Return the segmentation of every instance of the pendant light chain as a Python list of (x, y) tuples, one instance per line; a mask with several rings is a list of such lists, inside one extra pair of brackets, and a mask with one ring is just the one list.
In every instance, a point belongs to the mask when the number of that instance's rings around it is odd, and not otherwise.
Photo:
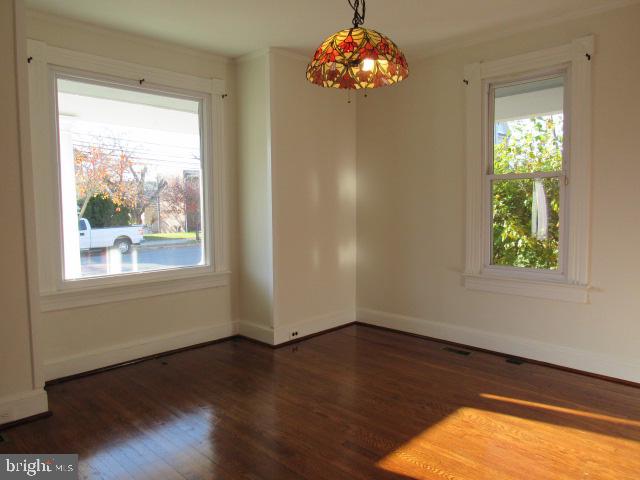
[(361, 0), (347, 0), (349, 4), (354, 11), (354, 16), (352, 21), (354, 28), (357, 28), (364, 23), (365, 19), (366, 11), (366, 0), (362, 0), (362, 8), (360, 9)]

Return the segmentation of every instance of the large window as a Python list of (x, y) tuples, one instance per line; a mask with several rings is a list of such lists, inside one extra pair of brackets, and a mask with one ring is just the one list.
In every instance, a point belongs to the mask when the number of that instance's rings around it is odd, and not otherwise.
[(562, 251), (564, 244), (561, 221), (565, 209), (564, 180), (565, 158), (563, 154), (565, 77), (563, 73), (502, 83), (491, 83), (489, 88), (490, 104), (487, 121), (492, 127), (488, 141), (491, 150), (486, 181), (486, 203), (491, 206), (490, 217), (490, 265), (562, 272)]
[(28, 259), (36, 259), (40, 307), (47, 311), (228, 285), (228, 197), (224, 142), (224, 99), (226, 92), (224, 80), (190, 75), (55, 47), (39, 41), (28, 40), (31, 161), (25, 161), (24, 179), (26, 211), (32, 216), (26, 224), (35, 254)]
[(56, 77), (61, 212), (64, 249), (64, 278), (68, 280), (84, 278), (200, 266), (208, 262), (205, 247), (205, 217), (203, 213), (202, 123), (203, 105), (202, 99), (176, 94), (169, 94), (121, 86), (99, 80), (61, 74)]
[(576, 302), (587, 302), (589, 289), (589, 239), (591, 148), (590, 139), (591, 117), (591, 63), (594, 48), (592, 36), (577, 39), (569, 44), (497, 60), (466, 65), (464, 82), (467, 108), (466, 137), (466, 250), (464, 284), (468, 289)]

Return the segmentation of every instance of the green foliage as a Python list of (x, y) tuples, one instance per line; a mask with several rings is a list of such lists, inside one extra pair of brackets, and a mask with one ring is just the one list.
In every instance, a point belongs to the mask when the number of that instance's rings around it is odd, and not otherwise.
[[(493, 264), (540, 269), (558, 269), (558, 261), (560, 225), (559, 220), (560, 184), (558, 178), (547, 178), (542, 181), (547, 200), (548, 232), (545, 238), (540, 239), (532, 233), (532, 213), (535, 181), (531, 179), (498, 180), (493, 182), (492, 189), (493, 229)], [(562, 114), (509, 122), (509, 130), (505, 138), (494, 147), (494, 171), (497, 174), (562, 171)]]
[(563, 116), (560, 114), (521, 120), (512, 121), (508, 123), (508, 132), (504, 139), (494, 146), (494, 174), (500, 174), (562, 171), (562, 132)]
[(107, 196), (97, 195), (90, 198), (85, 209), (84, 216), (89, 222), (93, 228), (101, 228), (119, 226), (126, 226), (130, 224), (130, 212), (128, 208), (124, 206), (118, 206)]

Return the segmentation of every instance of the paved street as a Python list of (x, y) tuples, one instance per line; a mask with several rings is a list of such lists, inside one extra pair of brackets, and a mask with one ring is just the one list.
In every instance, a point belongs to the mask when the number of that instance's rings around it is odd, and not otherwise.
[(82, 276), (94, 276), (133, 272), (137, 272), (170, 268), (174, 267), (199, 265), (202, 260), (202, 244), (175, 245), (153, 246), (153, 242), (139, 246), (133, 246), (130, 254), (122, 255), (116, 248), (95, 250), (81, 254), (81, 264)]

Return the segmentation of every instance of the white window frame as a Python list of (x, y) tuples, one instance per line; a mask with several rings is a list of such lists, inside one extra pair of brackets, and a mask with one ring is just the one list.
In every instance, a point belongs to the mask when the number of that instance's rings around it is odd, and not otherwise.
[[(33, 186), (35, 231), (27, 233), (36, 237), (39, 278), (40, 309), (48, 311), (227, 285), (229, 281), (228, 252), (227, 171), (222, 140), (224, 81), (191, 76), (50, 46), (43, 42), (28, 39), (27, 46), (29, 61), (29, 97), (32, 151), (31, 171), (26, 169)], [(187, 97), (202, 102), (201, 132), (203, 184), (203, 206), (206, 265), (155, 271), (68, 280), (64, 275), (59, 156), (57, 125), (57, 93), (56, 78), (74, 76), (83, 81), (107, 82), (121, 88)]]
[[(582, 303), (589, 302), (589, 254), (591, 157), (591, 61), (594, 51), (594, 37), (586, 36), (575, 40), (570, 44), (494, 61), (474, 63), (465, 67), (467, 117), (466, 128), (466, 250), (464, 284), (467, 289)], [(528, 78), (535, 79), (562, 72), (565, 76), (563, 171), (561, 175), (561, 219), (559, 267), (558, 271), (491, 265), (491, 228), (490, 173), (488, 167), (493, 159), (492, 142), (493, 124), (491, 114), (490, 87)]]

